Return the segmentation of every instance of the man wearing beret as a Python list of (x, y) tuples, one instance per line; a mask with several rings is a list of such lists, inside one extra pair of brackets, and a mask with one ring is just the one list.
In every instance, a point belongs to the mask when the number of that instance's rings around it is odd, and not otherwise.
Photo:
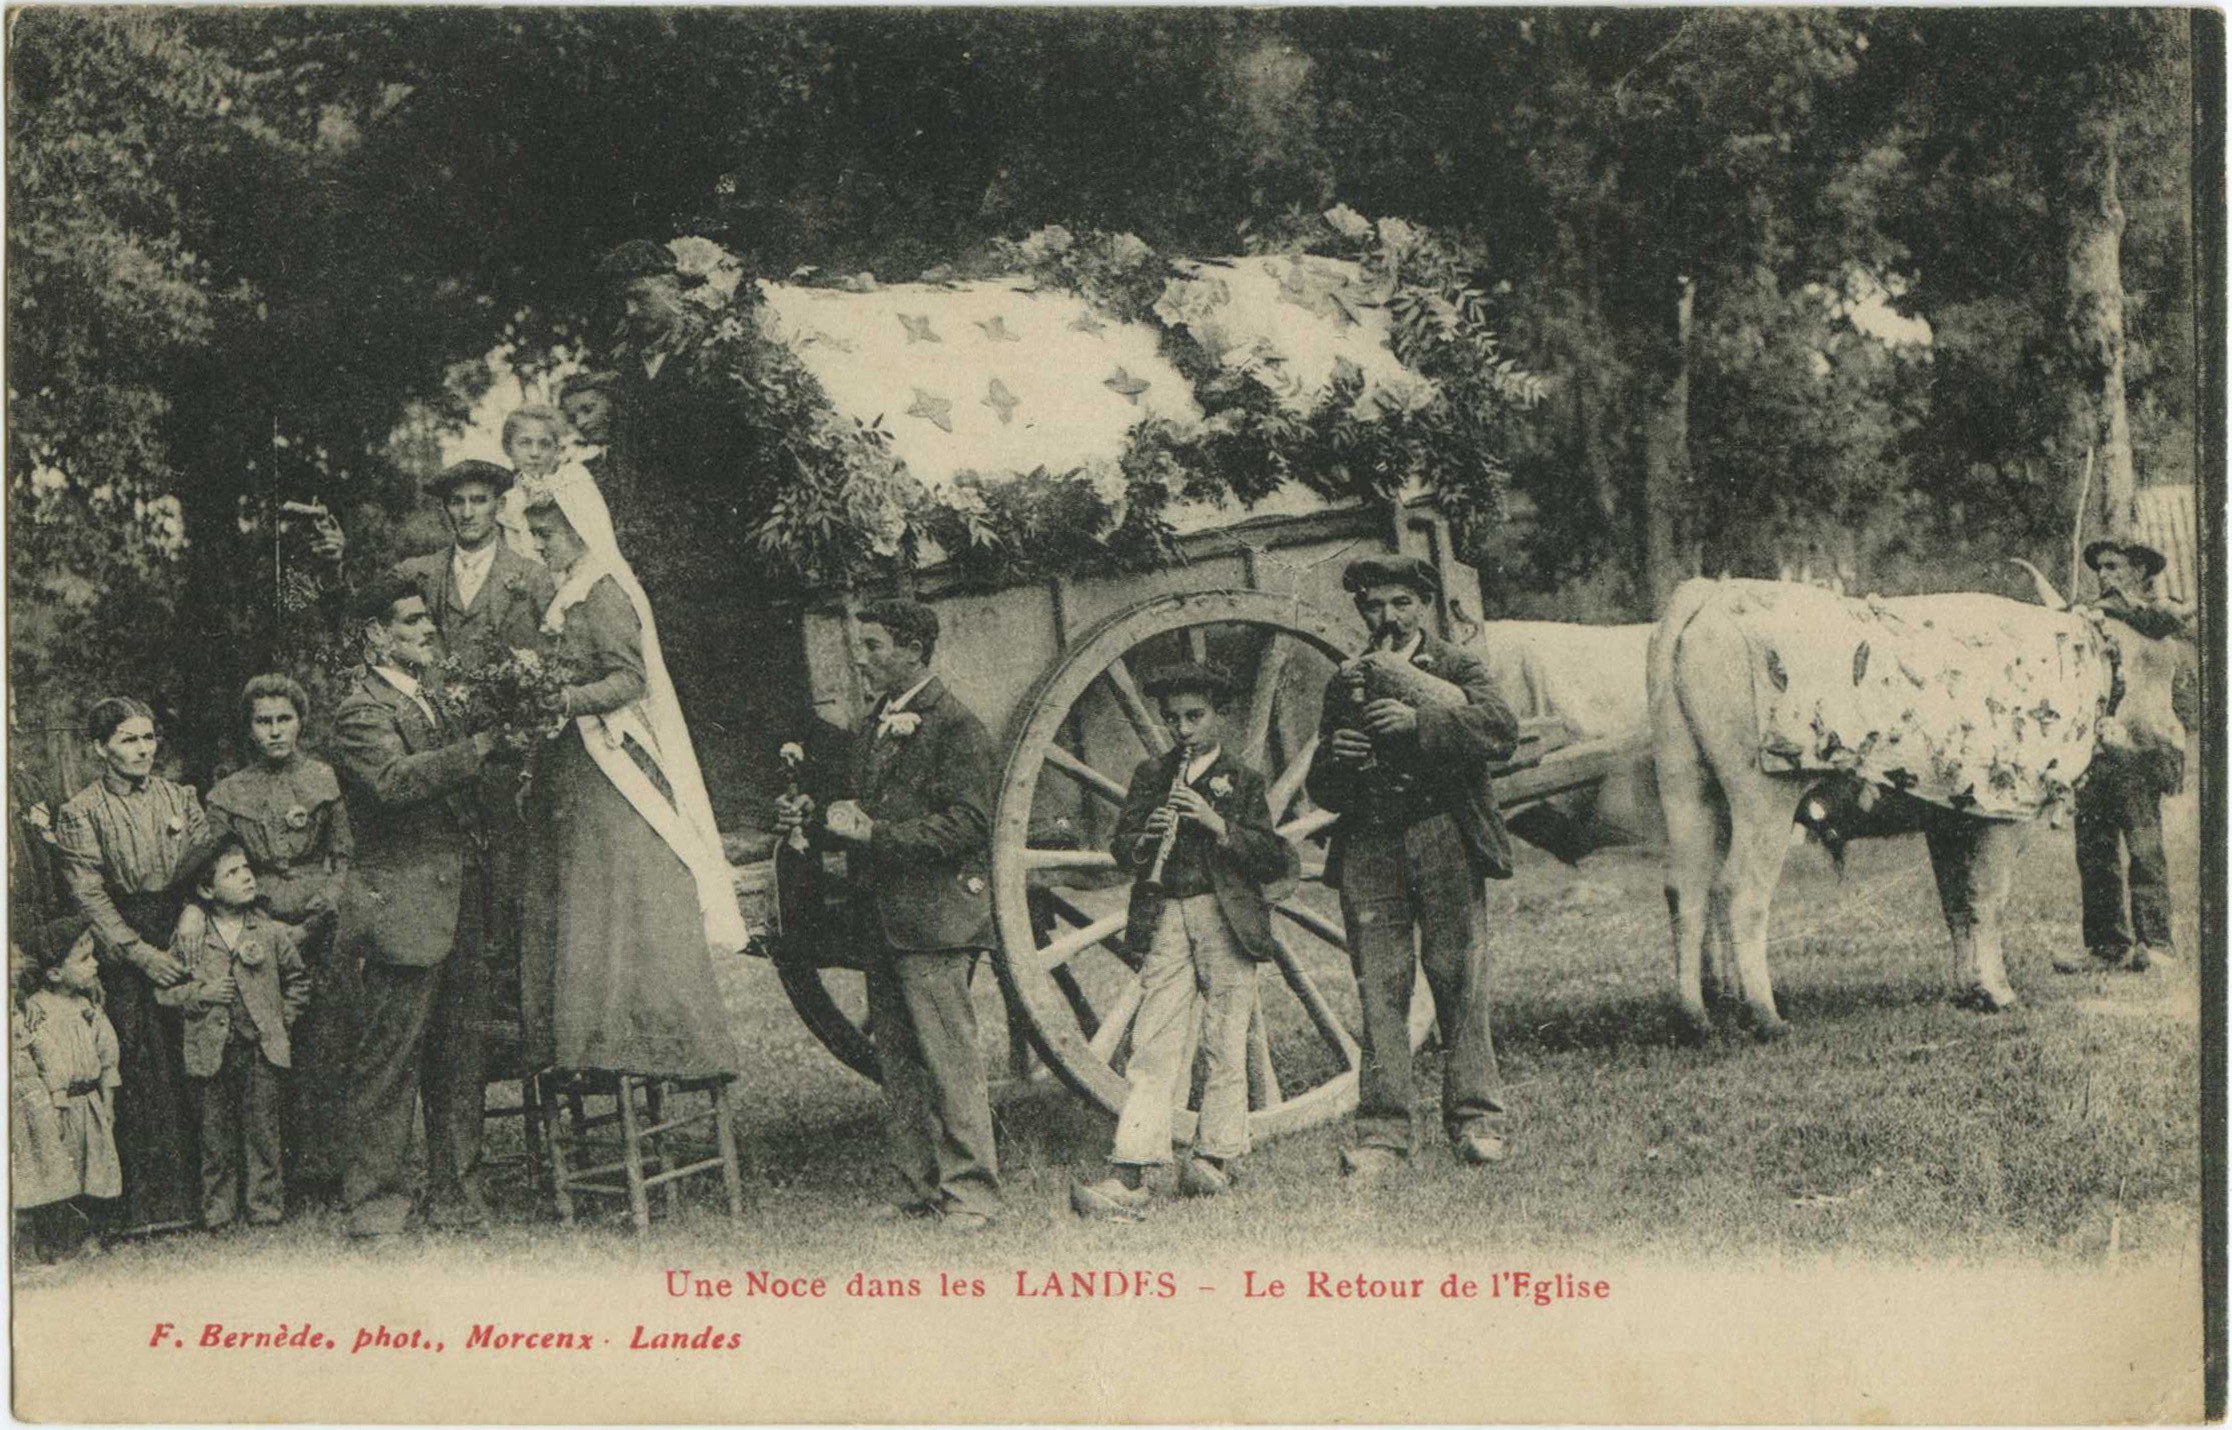
[(514, 553), (502, 538), (497, 518), (505, 492), (514, 484), (511, 470), (487, 461), (467, 460), (451, 465), (427, 484), (427, 490), (442, 506), (454, 540), (449, 548), (398, 562), (396, 569), (422, 596), (449, 653), (468, 664), (482, 664), (510, 649), (533, 649), (539, 644), (540, 624), (555, 593), (555, 583), (541, 563)]
[[(2052, 967), (2063, 973), (2112, 970), (2142, 972), (2172, 959), (2171, 904), (2160, 807), (2161, 798), (2183, 788), (2183, 751), (2118, 752), (2103, 748), (2077, 789), (2075, 819), (2076, 856), (2082, 897), (2084, 950), (2058, 953)], [(2167, 564), (2159, 551), (2142, 543), (2100, 540), (2086, 546), (2083, 559), (2096, 575), (2099, 611), (2151, 638), (2184, 635), (2184, 623), (2147, 596), (2147, 586)], [(2191, 665), (2183, 660), (2172, 687), (2172, 708), (2189, 730), (2198, 720), (2198, 683)]]
[(1441, 1115), (1453, 1153), (1465, 1165), (1487, 1165), (1504, 1157), (1503, 1105), (1490, 1028), (1490, 976), (1485, 879), (1511, 877), (1510, 845), (1491, 788), (1489, 769), (1517, 748), (1517, 717), (1494, 693), (1483, 663), (1426, 628), (1442, 595), (1439, 573), (1422, 559), (1394, 555), (1351, 562), (1342, 579), (1372, 635), (1372, 646), (1462, 691), (1463, 705), (1427, 709), (1387, 696), (1356, 709), (1352, 691), (1339, 676), (1328, 687), (1307, 788), (1318, 805), (1342, 814), (1332, 836), (1325, 881), (1338, 888), (1363, 1011), (1363, 1057), (1355, 1145), (1342, 1156), (1343, 1173), (1364, 1181), (1382, 1176), (1415, 1151), (1419, 1142), (1409, 1036), (1409, 1000), (1421, 965), (1432, 993), (1445, 1053)]

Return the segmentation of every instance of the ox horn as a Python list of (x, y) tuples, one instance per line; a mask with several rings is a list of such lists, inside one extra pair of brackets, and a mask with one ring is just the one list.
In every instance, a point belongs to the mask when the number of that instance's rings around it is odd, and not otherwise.
[(2051, 610), (2069, 610), (2069, 603), (2063, 598), (2043, 572), (2026, 560), (2018, 558), (2011, 558), (2011, 563), (2025, 569), (2034, 580), (2041, 603)]

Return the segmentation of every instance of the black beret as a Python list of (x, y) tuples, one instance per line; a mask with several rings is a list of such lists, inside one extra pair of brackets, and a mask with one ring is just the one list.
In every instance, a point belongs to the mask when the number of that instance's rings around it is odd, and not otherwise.
[(1360, 594), (1374, 586), (1393, 584), (1407, 586), (1429, 600), (1438, 600), (1442, 590), (1441, 576), (1432, 564), (1420, 558), (1404, 555), (1366, 557), (1350, 562), (1343, 572), (1342, 587), (1351, 594)]
[(608, 278), (627, 279), (654, 276), (673, 272), (675, 266), (671, 251), (653, 241), (638, 238), (626, 241), (608, 252), (597, 264), (597, 271)]
[(228, 850), (239, 850), (245, 854), (246, 846), (238, 834), (226, 829), (213, 829), (187, 848), (176, 867), (170, 887), (173, 893), (191, 896), (213, 873), (215, 865)]
[(90, 917), (80, 914), (66, 914), (36, 922), (25, 920), (11, 923), (14, 940), (35, 965), (43, 969), (59, 965), (78, 941), (92, 926)]
[(1182, 692), (1204, 693), (1217, 700), (1230, 696), (1236, 688), (1236, 683), (1228, 672), (1214, 664), (1188, 661), (1158, 668), (1151, 671), (1141, 686), (1148, 695), (1159, 698), (1165, 695)]
[(455, 487), (471, 482), (485, 483), (498, 495), (510, 489), (514, 482), (514, 472), (499, 464), (477, 459), (467, 459), (451, 465), (426, 483), (426, 491), (438, 498), (446, 498)]

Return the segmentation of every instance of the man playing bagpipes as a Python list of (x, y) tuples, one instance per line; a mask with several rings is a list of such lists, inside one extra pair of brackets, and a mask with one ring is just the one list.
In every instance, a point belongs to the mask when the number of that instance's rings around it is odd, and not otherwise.
[(1363, 1180), (1383, 1176), (1419, 1145), (1408, 1028), (1411, 993), (1421, 964), (1434, 1000), (1445, 1055), (1442, 1115), (1452, 1152), (1466, 1165), (1490, 1165), (1505, 1156), (1500, 1080), (1490, 1032), (1489, 951), (1484, 879), (1511, 877), (1510, 843), (1491, 790), (1489, 770), (1518, 746), (1518, 720), (1493, 691), (1481, 660), (1426, 629), (1442, 593), (1436, 568), (1414, 557), (1363, 558), (1347, 566), (1342, 581), (1373, 636), (1369, 651), (1340, 668), (1328, 686), (1307, 788), (1317, 804), (1343, 815), (1332, 836), (1325, 881), (1338, 889), (1363, 1012), (1363, 1058), (1355, 1145), (1342, 1156), (1343, 1173)]

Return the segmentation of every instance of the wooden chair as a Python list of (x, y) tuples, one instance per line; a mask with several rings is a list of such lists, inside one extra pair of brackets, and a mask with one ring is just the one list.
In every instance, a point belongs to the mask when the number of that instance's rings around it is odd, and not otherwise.
[[(674, 1078), (563, 1069), (542, 1074), (540, 1093), (555, 1199), (564, 1224), (574, 1224), (576, 1196), (626, 1198), (638, 1234), (650, 1229), (650, 1190), (659, 1187), (668, 1218), (680, 1212), (680, 1182), (688, 1177), (720, 1172), (731, 1217), (743, 1214), (742, 1182), (729, 1094), (733, 1077)], [(675, 1145), (683, 1131), (711, 1123), (715, 1154), (690, 1160), (690, 1149)], [(667, 1116), (668, 1101), (696, 1095), (706, 1098), (703, 1108)], [(610, 1104), (593, 1110), (592, 1103)]]
[(544, 1104), (541, 1078), (526, 1067), (522, 1032), (518, 1020), (498, 1015), (482, 1022), (483, 1085), (516, 1082), (520, 1090), (517, 1105), (487, 1105), (484, 1097), (484, 1123), (514, 1117), (521, 1119), (522, 1145), (519, 1154), (485, 1158), (486, 1169), (498, 1176), (516, 1176), (526, 1183), (529, 1196), (538, 1195), (547, 1184), (547, 1131), (552, 1111)]

